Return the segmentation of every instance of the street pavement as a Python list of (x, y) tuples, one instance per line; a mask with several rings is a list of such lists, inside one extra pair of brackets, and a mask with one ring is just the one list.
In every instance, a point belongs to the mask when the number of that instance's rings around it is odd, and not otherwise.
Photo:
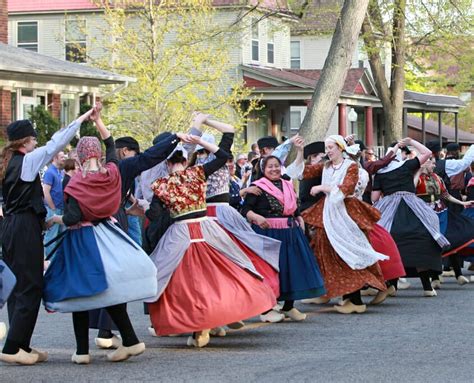
[[(471, 346), (474, 312), (474, 283), (459, 287), (453, 278), (446, 278), (438, 297), (424, 299), (419, 281), (411, 278), (412, 288), (400, 291), (396, 298), (391, 298), (380, 306), (370, 307), (365, 314), (342, 315), (331, 311), (331, 305), (296, 305), (309, 316), (306, 321), (298, 323), (288, 321), (278, 324), (261, 324), (254, 317), (244, 329), (230, 332), (224, 338), (212, 338), (209, 346), (202, 349), (186, 347), (186, 337), (169, 337), (153, 338), (147, 334), (148, 318), (142, 314), (142, 304), (136, 303), (129, 304), (129, 312), (138, 335), (147, 345), (146, 354), (115, 365), (106, 361), (106, 351), (96, 349), (93, 341), (96, 331), (90, 330), (92, 364), (85, 366), (72, 365), (70, 358), (75, 346), (71, 316), (67, 314), (48, 314), (42, 308), (32, 343), (34, 347), (46, 350), (51, 354), (48, 362), (29, 367), (0, 364), (0, 382), (253, 382), (431, 382), (439, 381), (462, 382), (474, 381), (474, 372), (470, 368), (472, 359)], [(0, 321), (7, 321), (5, 308), (0, 314)]]

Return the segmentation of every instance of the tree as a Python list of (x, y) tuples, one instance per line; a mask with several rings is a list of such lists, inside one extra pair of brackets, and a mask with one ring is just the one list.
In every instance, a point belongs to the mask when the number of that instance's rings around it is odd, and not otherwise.
[(336, 29), (332, 39), (331, 46), (322, 71), (320, 79), (317, 84), (312, 97), (311, 106), (307, 112), (301, 127), (300, 132), (308, 142), (324, 139), (329, 128), (331, 118), (337, 104), (342, 91), (347, 72), (351, 65), (351, 61), (355, 46), (357, 42), (368, 4), (369, 0), (359, 0), (357, 1), (345, 0), (341, 12), (340, 17), (337, 22)]
[(233, 47), (240, 46), (242, 34), (242, 23), (234, 20), (224, 24), (217, 17), (210, 0), (188, 0), (148, 1), (136, 0), (120, 3), (100, 2), (104, 12), (104, 38), (99, 41), (100, 48), (104, 53), (102, 60), (94, 62), (96, 66), (136, 78), (137, 81), (107, 100), (106, 116), (117, 134), (132, 134), (142, 141), (150, 142), (154, 136), (163, 131), (182, 131), (188, 128), (192, 111), (198, 110), (231, 122), (238, 128), (244, 125), (249, 114), (257, 105), (257, 100), (241, 103), (252, 93), (239, 79), (238, 70), (230, 54)]
[[(387, 142), (401, 138), (404, 90), (407, 70), (410, 87), (415, 90), (439, 91), (452, 93), (453, 88), (448, 86), (434, 86), (449, 82), (449, 66), (455, 65), (463, 75), (457, 78), (458, 90), (470, 82), (470, 91), (473, 83), (472, 64), (472, 43), (473, 39), (472, 4), (470, 0), (441, 0), (437, 1), (415, 0), (370, 0), (367, 15), (362, 27), (362, 33), (370, 64), (384, 112)], [(385, 74), (383, 56), (388, 44), (391, 48), (391, 76), (388, 80)]]
[(59, 129), (59, 121), (55, 118), (52, 115), (49, 111), (45, 109), (43, 105), (38, 105), (30, 112), (29, 116), (30, 120), (34, 123), (37, 134), (37, 140), (39, 146), (45, 145), (51, 138), (54, 133)]
[[(405, 83), (405, 63), (406, 59), (405, 24), (406, 0), (393, 0), (389, 7), (382, 8), (377, 0), (370, 0), (367, 15), (362, 26), (362, 33), (376, 87), (383, 106), (385, 123), (385, 132), (386, 142), (392, 142), (402, 138), (403, 132), (403, 110)], [(384, 64), (382, 57), (383, 53), (386, 48), (387, 41), (391, 41), (391, 74), (390, 81), (386, 78)], [(384, 18), (387, 14), (391, 14), (391, 23), (385, 22)]]

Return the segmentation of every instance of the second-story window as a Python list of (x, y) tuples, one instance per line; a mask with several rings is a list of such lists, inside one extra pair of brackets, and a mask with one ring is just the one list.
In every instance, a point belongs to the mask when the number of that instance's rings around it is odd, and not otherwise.
[(301, 67), (301, 57), (300, 42), (298, 41), (291, 41), (291, 69), (300, 69)]
[(274, 64), (274, 34), (272, 30), (269, 30), (268, 32), (267, 51), (267, 62), (270, 64)]
[(65, 27), (65, 57), (67, 61), (77, 62), (82, 63), (86, 62), (87, 45), (86, 32), (86, 20), (76, 19), (72, 19), (70, 20), (66, 20)]
[(252, 58), (252, 61), (259, 61), (259, 24), (257, 20), (253, 19), (252, 22), (252, 50), (251, 54)]
[(34, 21), (27, 21), (23, 22), (17, 22), (17, 46), (31, 51), (38, 52), (38, 22)]

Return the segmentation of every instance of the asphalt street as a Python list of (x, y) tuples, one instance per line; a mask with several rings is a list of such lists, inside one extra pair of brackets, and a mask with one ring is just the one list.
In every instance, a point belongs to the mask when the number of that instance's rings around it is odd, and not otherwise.
[[(365, 314), (342, 315), (331, 311), (331, 305), (297, 305), (301, 310), (309, 314), (306, 321), (298, 323), (288, 321), (278, 324), (262, 324), (255, 318), (248, 321), (244, 329), (230, 332), (224, 338), (212, 338), (209, 346), (202, 349), (186, 347), (186, 337), (171, 337), (153, 338), (147, 333), (148, 318), (142, 314), (142, 304), (134, 303), (129, 305), (129, 312), (138, 335), (148, 345), (145, 354), (121, 363), (112, 364), (106, 361), (106, 351), (96, 349), (93, 341), (95, 330), (90, 331), (92, 364), (85, 366), (72, 365), (70, 358), (75, 346), (71, 316), (67, 314), (50, 314), (41, 310), (32, 345), (50, 352), (49, 362), (29, 367), (0, 364), (0, 382), (259, 382), (415, 382), (444, 381), (459, 382), (474, 381), (474, 372), (470, 369), (474, 310), (474, 283), (459, 287), (453, 278), (447, 278), (437, 297), (424, 299), (419, 281), (411, 278), (412, 288), (400, 291), (396, 298), (391, 298), (382, 305), (370, 308)], [(0, 314), (0, 321), (7, 321), (5, 308)]]

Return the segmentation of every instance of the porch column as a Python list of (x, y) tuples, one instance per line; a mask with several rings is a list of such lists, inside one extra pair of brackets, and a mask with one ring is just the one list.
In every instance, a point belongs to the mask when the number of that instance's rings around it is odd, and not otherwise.
[(403, 108), (402, 123), (402, 131), (403, 137), (408, 137), (408, 129), (407, 112), (407, 108)]
[(423, 145), (426, 144), (426, 134), (425, 117), (426, 117), (425, 114), (426, 114), (424, 110), (422, 112), (421, 124), (422, 134), (422, 141)]
[(438, 112), (438, 135), (439, 143), (441, 146), (441, 147), (443, 146), (442, 133), (442, 119), (441, 121), (442, 112)]
[(338, 104), (338, 110), (339, 114), (338, 119), (338, 134), (346, 138), (347, 132), (346, 126), (347, 122), (347, 105), (345, 104)]
[(365, 108), (365, 142), (366, 146), (373, 146), (373, 108), (369, 106)]
[(459, 142), (458, 135), (458, 114), (456, 111), (454, 114), (455, 120), (454, 118), (455, 130), (455, 142), (457, 143)]
[(0, 89), (0, 125), (1, 135), (6, 136), (6, 126), (11, 123), (11, 90)]

